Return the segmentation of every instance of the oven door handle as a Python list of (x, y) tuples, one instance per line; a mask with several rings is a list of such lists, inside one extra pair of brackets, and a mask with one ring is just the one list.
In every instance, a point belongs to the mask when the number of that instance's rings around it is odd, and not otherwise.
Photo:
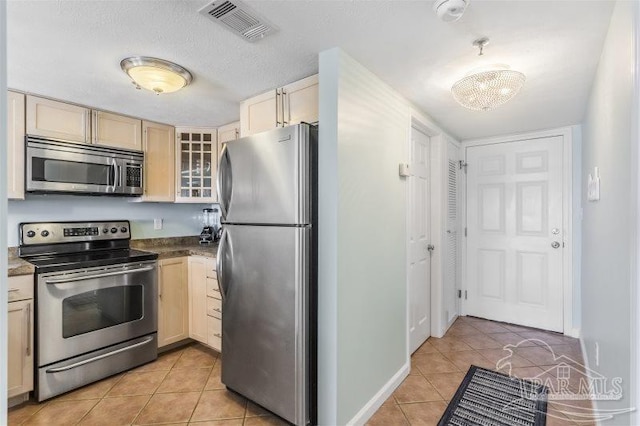
[(144, 268), (131, 269), (113, 272), (109, 272), (98, 274), (87, 275), (83, 276), (67, 278), (63, 278), (45, 279), (46, 284), (58, 284), (70, 282), (80, 281), (112, 276), (122, 275), (139, 272), (144, 272), (151, 271), (156, 267), (154, 266), (142, 267)]
[(147, 344), (153, 341), (153, 337), (151, 336), (142, 341), (137, 343), (123, 348), (94, 357), (81, 361), (71, 364), (67, 366), (49, 369), (46, 370), (46, 373), (55, 373), (67, 371), (102, 359), (113, 356), (117, 354), (125, 352), (133, 349)]

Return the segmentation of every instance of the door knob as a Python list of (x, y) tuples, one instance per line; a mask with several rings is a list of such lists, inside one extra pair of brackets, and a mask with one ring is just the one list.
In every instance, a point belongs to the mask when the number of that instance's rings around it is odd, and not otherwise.
[(560, 247), (560, 243), (557, 241), (553, 241), (551, 244), (552, 248), (556, 249)]

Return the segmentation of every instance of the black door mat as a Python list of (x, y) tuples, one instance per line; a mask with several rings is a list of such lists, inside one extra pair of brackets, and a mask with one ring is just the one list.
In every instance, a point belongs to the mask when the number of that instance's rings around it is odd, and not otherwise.
[(472, 365), (466, 375), (437, 426), (544, 426), (546, 422), (547, 400), (548, 390), (546, 386), (485, 369)]

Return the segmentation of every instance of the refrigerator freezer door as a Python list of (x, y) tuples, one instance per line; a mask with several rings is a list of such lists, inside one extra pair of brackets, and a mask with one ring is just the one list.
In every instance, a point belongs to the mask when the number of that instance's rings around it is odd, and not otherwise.
[(218, 179), (219, 198), (224, 216), (224, 223), (241, 224), (309, 224), (311, 219), (310, 208), (310, 169), (309, 164), (310, 138), (317, 134), (315, 128), (305, 124), (300, 124), (258, 134), (227, 143), (220, 160)]
[(309, 324), (307, 320), (309, 304), (309, 247), (310, 229), (306, 227), (290, 227), (225, 225), (225, 242), (219, 255), (223, 273), (218, 276), (223, 294), (222, 381), (226, 386), (296, 425), (306, 425), (309, 420), (308, 390), (309, 370)]

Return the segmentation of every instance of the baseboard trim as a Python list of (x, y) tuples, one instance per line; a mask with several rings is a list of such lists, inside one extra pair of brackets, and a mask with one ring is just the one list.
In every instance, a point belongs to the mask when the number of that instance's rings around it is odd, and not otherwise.
[[(574, 327), (567, 333), (566, 334), (567, 336), (575, 338), (580, 339), (580, 328), (576, 327)], [(582, 346), (582, 343), (581, 344)]]
[(371, 400), (366, 403), (363, 407), (347, 424), (356, 426), (364, 425), (375, 413), (409, 374), (410, 370), (410, 364), (408, 361), (374, 396)]

